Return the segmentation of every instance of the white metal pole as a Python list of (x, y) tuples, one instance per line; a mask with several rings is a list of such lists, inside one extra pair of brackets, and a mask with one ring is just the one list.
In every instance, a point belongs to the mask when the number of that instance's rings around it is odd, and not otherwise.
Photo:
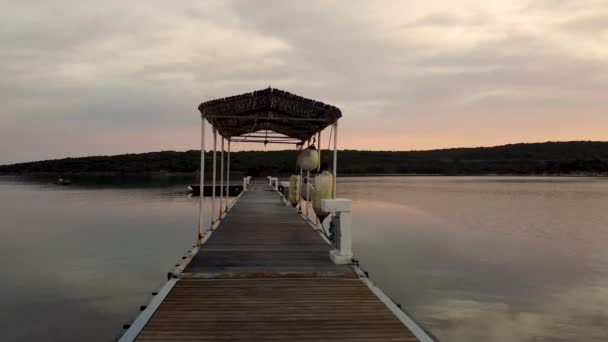
[(217, 131), (215, 127), (213, 127), (213, 156), (212, 189), (212, 212), (211, 216), (212, 220), (212, 226), (215, 222), (215, 199), (216, 179), (216, 172), (217, 166), (216, 162), (217, 136)]
[(227, 177), (226, 186), (226, 203), (225, 212), (229, 211), (228, 210), (228, 200), (230, 192), (230, 148), (231, 144), (230, 140), (228, 140), (227, 147), (227, 164), (226, 179)]
[(200, 189), (199, 204), (199, 221), (197, 239), (197, 245), (200, 245), (202, 242), (202, 231), (204, 223), (203, 222), (203, 194), (204, 186), (205, 164), (205, 121), (202, 117), (201, 124), (201, 145), (200, 168), (200, 176), (199, 185)]
[[(307, 185), (306, 192), (306, 208), (305, 215), (306, 213), (306, 218), (308, 221), (309, 213), (309, 204), (310, 198), (309, 194), (310, 184), (310, 171), (307, 171), (307, 173), (306, 178), (307, 176), (306, 183), (306, 187)], [(310, 147), (310, 138), (307, 142), (307, 146)]]
[(219, 217), (221, 220), (223, 212), (224, 194), (224, 143), (225, 139), (221, 135), (221, 152), (220, 157), (221, 155), (220, 168), (220, 200)]
[(298, 198), (299, 210), (300, 213), (302, 213), (302, 202), (301, 193), (303, 185), (303, 170), (300, 166), (300, 175), (299, 184), (300, 182), (299, 191), (300, 193), (297, 194)]
[(334, 141), (333, 162), (333, 186), (332, 197), (336, 199), (337, 188), (336, 190), (337, 180), (337, 143), (338, 127), (338, 123), (337, 120), (334, 124)]
[(310, 171), (307, 171), (307, 180), (306, 187), (307, 185), (306, 194), (306, 217), (308, 220), (309, 216), (310, 197), (310, 195), (309, 197), (310, 183)]

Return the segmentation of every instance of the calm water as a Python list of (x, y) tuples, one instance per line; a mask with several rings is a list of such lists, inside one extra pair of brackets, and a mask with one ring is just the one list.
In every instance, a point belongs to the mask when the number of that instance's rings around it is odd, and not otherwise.
[[(338, 195), (354, 199), (354, 246), (356, 255), (375, 282), (443, 341), (608, 341), (608, 179), (572, 178), (409, 177), (340, 179)], [(196, 199), (188, 198), (184, 192), (185, 180), (163, 179), (140, 181), (81, 181), (70, 187), (0, 176), (0, 308), (0, 340), (108, 341), (118, 336), (122, 325), (136, 315), (139, 305), (146, 303), (151, 292), (162, 285), (167, 272), (194, 242), (197, 212)]]

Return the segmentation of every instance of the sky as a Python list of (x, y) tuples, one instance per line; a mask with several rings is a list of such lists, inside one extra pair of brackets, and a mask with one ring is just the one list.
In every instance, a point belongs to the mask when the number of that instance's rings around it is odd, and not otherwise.
[(559, 0), (361, 1), (357, 0), (329, 1), (237, 1), (69, 1), (0, 0), (0, 164), (54, 158), (156, 151), (197, 149), (200, 143), (200, 116), (196, 107), (203, 101), (261, 89), (271, 86), (341, 107), (343, 114), (339, 130), (339, 148), (375, 150), (403, 150), (502, 145), (509, 143), (578, 140), (608, 140), (608, 0)]

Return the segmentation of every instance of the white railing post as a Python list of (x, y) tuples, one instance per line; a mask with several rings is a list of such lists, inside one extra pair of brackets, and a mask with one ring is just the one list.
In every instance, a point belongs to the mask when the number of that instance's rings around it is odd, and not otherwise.
[(334, 247), (330, 252), (330, 259), (336, 264), (348, 264), (352, 262), (353, 255), (352, 250), (352, 231), (351, 227), (352, 223), (352, 218), (351, 214), (352, 208), (352, 201), (349, 199), (338, 198), (334, 199), (321, 199), (321, 210), (328, 212), (333, 212), (337, 215), (332, 218), (335, 230)]
[(290, 182), (288, 181), (281, 181), (280, 184), (283, 188), (282, 197), (282, 201), (284, 205), (290, 205), (290, 203), (288, 199), (290, 186)]
[(251, 176), (247, 176), (243, 178), (243, 191), (248, 191), (250, 187), (250, 184)]
[(268, 181), (269, 179), (269, 185), (276, 191), (278, 191), (278, 179), (277, 177), (273, 177), (269, 176)]
[(282, 193), (286, 198), (288, 195), (288, 191), (290, 187), (290, 182), (288, 181), (281, 181), (280, 184), (283, 188), (283, 193)]

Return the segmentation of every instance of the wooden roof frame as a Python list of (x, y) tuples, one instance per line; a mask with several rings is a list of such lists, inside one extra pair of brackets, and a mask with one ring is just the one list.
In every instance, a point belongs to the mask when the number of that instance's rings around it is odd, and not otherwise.
[(265, 89), (224, 98), (217, 99), (201, 103), (198, 108), (202, 117), (208, 121), (218, 132), (222, 136), (227, 139), (242, 136), (260, 131), (272, 131), (304, 142), (338, 120), (342, 115), (341, 110), (337, 107), (314, 100), (302, 97), (285, 91), (269, 87)]

